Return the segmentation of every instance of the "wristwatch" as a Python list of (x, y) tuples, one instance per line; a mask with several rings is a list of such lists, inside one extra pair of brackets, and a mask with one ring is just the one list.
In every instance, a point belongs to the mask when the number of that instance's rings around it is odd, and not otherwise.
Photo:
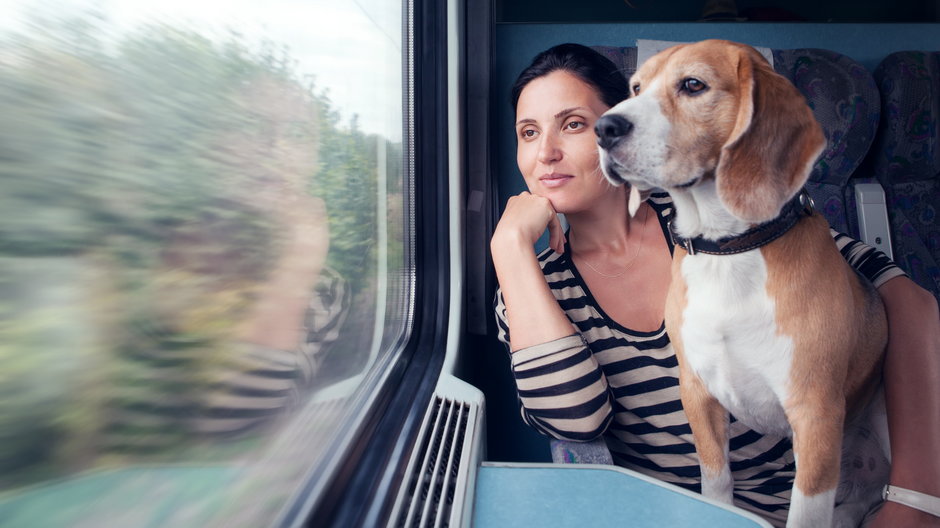
[(921, 511), (940, 517), (940, 497), (938, 497), (915, 491), (890, 485), (886, 485), (882, 494), (884, 500), (896, 502)]

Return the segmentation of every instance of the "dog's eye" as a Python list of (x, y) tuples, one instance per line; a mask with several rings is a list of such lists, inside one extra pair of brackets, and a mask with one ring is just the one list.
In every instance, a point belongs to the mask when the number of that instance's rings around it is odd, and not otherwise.
[(685, 78), (681, 83), (681, 90), (693, 95), (701, 92), (707, 89), (707, 85), (703, 82), (698, 79), (694, 78)]
[(640, 90), (640, 86), (639, 84), (635, 84), (632, 88), (633, 95), (639, 95)]

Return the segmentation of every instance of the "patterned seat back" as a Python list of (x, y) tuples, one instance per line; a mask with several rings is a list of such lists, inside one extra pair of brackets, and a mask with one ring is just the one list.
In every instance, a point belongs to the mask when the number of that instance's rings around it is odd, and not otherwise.
[(874, 140), (880, 117), (880, 101), (877, 87), (871, 74), (862, 66), (851, 58), (832, 51), (819, 49), (773, 50), (775, 70), (791, 81), (806, 98), (827, 139), (827, 146), (815, 164), (806, 187), (815, 201), (816, 207), (828, 220), (834, 229), (857, 238), (859, 233), (854, 194), (848, 182), (866, 156)]
[(883, 110), (880, 128), (870, 156), (871, 170), (885, 190), (896, 262), (920, 285), (940, 299), (940, 228), (937, 215), (940, 204), (940, 83), (940, 52), (896, 52), (886, 57), (876, 69), (874, 75), (881, 93)]
[[(793, 83), (804, 96), (822, 127), (827, 140), (827, 146), (815, 165), (807, 186), (818, 208), (836, 230), (858, 237), (858, 228), (853, 195), (847, 189), (849, 179), (865, 157), (874, 139), (880, 116), (880, 102), (877, 87), (870, 73), (853, 59), (835, 52), (819, 49), (793, 49), (789, 50), (773, 50), (774, 69)], [(594, 46), (595, 49), (610, 59), (629, 77), (636, 70), (637, 48), (631, 47)]]

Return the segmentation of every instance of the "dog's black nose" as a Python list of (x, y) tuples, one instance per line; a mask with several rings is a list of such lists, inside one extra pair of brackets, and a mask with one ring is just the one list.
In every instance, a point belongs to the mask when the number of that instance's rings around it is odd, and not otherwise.
[(633, 127), (633, 124), (625, 118), (619, 115), (614, 114), (612, 115), (604, 115), (596, 122), (595, 129), (598, 145), (605, 149), (611, 148), (624, 137), (629, 134)]

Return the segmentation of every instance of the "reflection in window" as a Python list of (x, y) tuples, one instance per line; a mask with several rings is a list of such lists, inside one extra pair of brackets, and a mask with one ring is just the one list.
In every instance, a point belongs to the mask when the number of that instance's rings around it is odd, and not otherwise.
[(104, 9), (72, 1), (38, 3), (25, 0), (0, 4), (0, 244), (0, 521), (6, 526), (142, 525), (201, 526), (259, 526), (273, 521), (312, 472), (330, 465), (339, 436), (356, 426), (382, 369), (407, 331), (412, 287), (402, 137), (401, 4), (388, 1), (270, 1), (253, 3), (112, 1)]

